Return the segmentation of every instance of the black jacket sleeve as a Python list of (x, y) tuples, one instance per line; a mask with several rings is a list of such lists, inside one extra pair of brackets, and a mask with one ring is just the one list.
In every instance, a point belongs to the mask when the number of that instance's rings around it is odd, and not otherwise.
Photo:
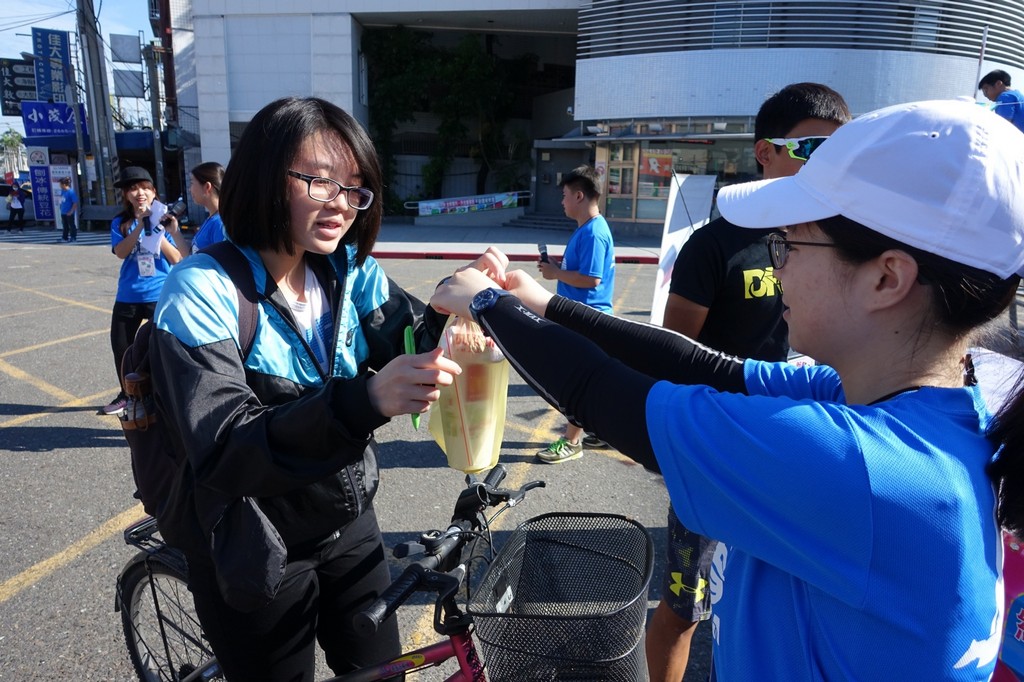
[(556, 296), (546, 313), (566, 326), (538, 317), (514, 297), (506, 297), (480, 316), (480, 322), (519, 373), (544, 399), (564, 413), (570, 420), (591, 430), (624, 454), (651, 470), (660, 471), (650, 441), (646, 417), (646, 397), (657, 380), (667, 379), (680, 383), (705, 383), (721, 390), (744, 391), (741, 361), (714, 352), (681, 335), (654, 326), (627, 322)]
[(365, 373), (350, 380), (332, 378), (323, 386), (276, 405), (262, 405), (246, 382), (245, 371), (233, 340), (192, 348), (186, 347), (170, 332), (156, 330), (151, 345), (151, 365), (162, 414), (172, 421), (194, 472), (197, 486), (207, 487), (232, 496), (270, 496), (283, 494), (328, 476), (361, 459), (375, 429), (388, 421), (370, 406)]

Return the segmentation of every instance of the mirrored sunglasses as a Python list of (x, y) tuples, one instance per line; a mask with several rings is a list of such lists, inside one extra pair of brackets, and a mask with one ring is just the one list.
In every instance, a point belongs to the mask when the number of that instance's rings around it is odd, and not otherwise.
[(809, 136), (798, 138), (763, 138), (767, 141), (772, 144), (786, 149), (790, 157), (799, 160), (804, 161), (808, 160), (810, 156), (824, 141), (828, 139), (828, 136)]

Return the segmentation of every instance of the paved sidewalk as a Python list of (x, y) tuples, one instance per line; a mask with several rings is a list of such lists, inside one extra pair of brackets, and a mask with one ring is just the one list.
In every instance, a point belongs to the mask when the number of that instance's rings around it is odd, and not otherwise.
[[(52, 224), (44, 225), (31, 225), (27, 224), (21, 232), (17, 230), (10, 232), (5, 228), (0, 228), (0, 244), (25, 244), (40, 245), (61, 244), (62, 230), (55, 228)], [(88, 232), (80, 230), (75, 244), (67, 244), (67, 246), (74, 246), (109, 245), (110, 241), (109, 231), (94, 231)]]
[[(560, 257), (571, 235), (568, 230), (495, 226), (469, 227), (462, 225), (440, 225), (420, 226), (402, 222), (384, 221), (373, 254), (379, 258), (472, 260), (492, 245), (498, 247), (514, 261), (534, 261), (538, 258), (537, 244), (547, 244), (550, 254)], [(660, 237), (635, 236), (631, 237), (615, 237), (616, 262), (623, 263), (658, 265), (660, 251)], [(32, 225), (25, 227), (24, 232), (0, 232), (0, 244), (60, 244), (61, 231), (50, 226)], [(65, 246), (109, 246), (109, 235), (108, 231), (79, 231), (77, 243)]]
[[(535, 261), (538, 257), (537, 245), (542, 243), (547, 245), (551, 255), (560, 257), (571, 235), (570, 231), (563, 230), (498, 226), (470, 227), (462, 225), (435, 225), (425, 226), (385, 221), (373, 253), (380, 258), (419, 258), (471, 260), (492, 245), (498, 247), (514, 261)], [(615, 237), (616, 262), (657, 265), (660, 251), (660, 237)]]

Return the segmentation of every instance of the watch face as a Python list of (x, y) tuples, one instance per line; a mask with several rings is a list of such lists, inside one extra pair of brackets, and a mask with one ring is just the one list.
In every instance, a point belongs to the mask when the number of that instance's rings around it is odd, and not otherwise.
[(474, 297), (470, 306), (470, 310), (475, 319), (477, 314), (492, 308), (504, 292), (492, 288), (480, 291)]
[(472, 307), (478, 310), (485, 310), (492, 306), (496, 298), (494, 289), (485, 289), (477, 293), (472, 302)]

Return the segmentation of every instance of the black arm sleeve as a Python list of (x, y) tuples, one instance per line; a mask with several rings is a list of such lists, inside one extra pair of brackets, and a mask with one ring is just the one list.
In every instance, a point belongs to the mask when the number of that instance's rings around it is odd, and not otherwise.
[(650, 441), (646, 418), (646, 397), (657, 380), (669, 380), (676, 383), (705, 384), (722, 391), (746, 393), (741, 360), (715, 352), (679, 334), (651, 325), (628, 322), (558, 296), (550, 302), (546, 313), (552, 320), (539, 318), (514, 297), (506, 297), (480, 316), (480, 322), (524, 379), (548, 402), (564, 413), (570, 421), (585, 426), (626, 455), (651, 470), (660, 472)]
[(546, 401), (557, 408), (572, 421), (590, 428), (601, 438), (648, 469), (660, 472), (651, 446), (646, 423), (646, 396), (656, 381), (649, 376), (633, 370), (607, 354), (587, 338), (532, 313), (514, 297), (506, 297), (480, 316), (481, 325), (494, 340), (516, 370)]
[(549, 303), (545, 312), (545, 317), (590, 339), (609, 355), (623, 361), (626, 365), (655, 379), (681, 384), (704, 384), (723, 392), (746, 393), (742, 360), (716, 351), (676, 332), (650, 324), (630, 321), (600, 312), (588, 306), (556, 295)]

